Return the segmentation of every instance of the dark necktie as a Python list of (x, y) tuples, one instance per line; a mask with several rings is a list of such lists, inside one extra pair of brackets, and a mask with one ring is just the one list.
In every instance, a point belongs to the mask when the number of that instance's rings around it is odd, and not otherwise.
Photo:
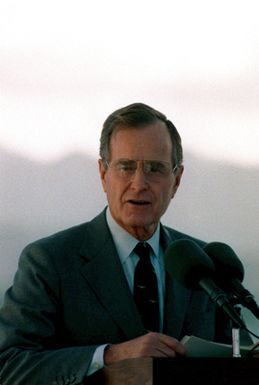
[(158, 290), (156, 274), (150, 260), (150, 247), (148, 243), (141, 242), (137, 244), (134, 250), (139, 257), (140, 258), (137, 264), (135, 269), (134, 280), (134, 299), (136, 304), (144, 326), (146, 330), (153, 331), (159, 331), (159, 311)]

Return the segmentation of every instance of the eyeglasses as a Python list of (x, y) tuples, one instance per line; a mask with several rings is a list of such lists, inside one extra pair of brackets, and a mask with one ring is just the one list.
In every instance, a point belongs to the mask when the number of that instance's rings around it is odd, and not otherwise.
[(177, 165), (172, 167), (171, 163), (165, 161), (151, 160), (138, 160), (124, 159), (120, 159), (109, 163), (105, 161), (106, 165), (114, 171), (118, 177), (125, 179), (131, 178), (135, 173), (138, 167), (139, 162), (142, 167), (144, 173), (148, 179), (154, 181), (163, 179), (167, 177), (176, 171), (178, 167)]

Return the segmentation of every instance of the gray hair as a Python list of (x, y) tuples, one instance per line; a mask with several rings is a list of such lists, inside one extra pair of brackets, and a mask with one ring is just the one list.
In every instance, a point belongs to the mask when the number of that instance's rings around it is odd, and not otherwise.
[(109, 160), (110, 152), (110, 142), (112, 134), (118, 129), (119, 130), (124, 128), (137, 127), (141, 128), (158, 121), (164, 122), (168, 130), (171, 139), (173, 151), (172, 154), (172, 166), (180, 166), (183, 161), (183, 153), (181, 141), (181, 138), (176, 128), (170, 120), (168, 120), (166, 116), (160, 112), (145, 104), (141, 103), (135, 103), (119, 109), (110, 114), (103, 124), (100, 140), (100, 149), (99, 153), (102, 160), (107, 161)]

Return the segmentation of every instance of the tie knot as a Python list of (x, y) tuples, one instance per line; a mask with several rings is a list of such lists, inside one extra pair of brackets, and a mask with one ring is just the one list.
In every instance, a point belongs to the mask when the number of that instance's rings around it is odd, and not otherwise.
[(139, 257), (141, 259), (145, 259), (149, 257), (150, 255), (150, 245), (146, 242), (140, 242), (135, 246), (134, 251)]

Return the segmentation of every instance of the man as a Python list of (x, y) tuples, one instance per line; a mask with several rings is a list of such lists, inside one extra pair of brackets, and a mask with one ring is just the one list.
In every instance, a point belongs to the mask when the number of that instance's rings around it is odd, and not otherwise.
[[(152, 357), (172, 357), (185, 354), (185, 347), (179, 342), (185, 334), (192, 334), (212, 340), (217, 339), (224, 328), (217, 329), (214, 305), (202, 291), (189, 291), (171, 278), (164, 270), (163, 255), (168, 245), (178, 239), (192, 237), (161, 225), (160, 220), (178, 189), (183, 172), (181, 139), (175, 127), (163, 114), (144, 104), (136, 103), (114, 112), (105, 121), (101, 137), (99, 168), (102, 185), (108, 199), (108, 208), (91, 221), (38, 241), (26, 247), (21, 256), (13, 285), (7, 292), (4, 305), (0, 313), (0, 338), (1, 380), (4, 385), (41, 384), (55, 384), (59, 385), (87, 383), (87, 376), (104, 365), (109, 365), (121, 359), (147, 356)], [(135, 248), (140, 241), (150, 250), (152, 268), (155, 272), (157, 296), (153, 302), (159, 305), (157, 309), (158, 317), (157, 329), (146, 328), (135, 298), (134, 274), (140, 257)], [(196, 240), (202, 247), (203, 242)]]

